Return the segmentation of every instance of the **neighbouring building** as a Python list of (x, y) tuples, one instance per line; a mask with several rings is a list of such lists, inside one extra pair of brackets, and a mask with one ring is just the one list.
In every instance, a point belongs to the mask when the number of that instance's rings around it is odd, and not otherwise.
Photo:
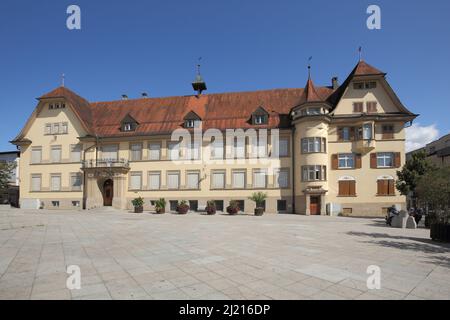
[[(168, 210), (175, 210), (178, 200), (187, 200), (193, 210), (204, 206), (208, 200), (214, 200), (219, 210), (224, 210), (231, 200), (238, 200), (243, 211), (252, 212), (255, 206), (248, 198), (255, 191), (267, 192), (265, 207), (267, 213), (294, 213), (312, 215), (332, 213), (359, 216), (383, 216), (387, 208), (395, 204), (404, 208), (407, 200), (395, 190), (396, 172), (405, 162), (405, 124), (410, 123), (416, 118), (400, 101), (386, 80), (386, 74), (360, 60), (341, 86), (334, 77), (330, 86), (315, 86), (309, 75), (304, 88), (264, 90), (248, 92), (205, 94), (206, 85), (199, 73), (193, 84), (196, 94), (187, 96), (129, 99), (125, 95), (121, 100), (106, 102), (90, 102), (65, 87), (60, 87), (40, 97), (38, 105), (22, 130), (12, 143), (20, 147), (20, 176), (21, 206), (28, 208), (92, 208), (104, 206), (131, 208), (131, 200), (139, 195), (145, 199), (145, 210), (151, 210), (155, 200), (164, 197), (168, 202)], [(240, 144), (237, 139), (231, 145), (218, 139), (204, 139), (199, 143), (186, 144), (170, 139), (174, 130), (183, 128), (191, 132), (200, 127), (205, 134), (210, 130), (253, 129), (261, 134), (266, 128), (271, 136), (263, 143), (247, 138)], [(276, 147), (280, 156), (264, 161), (255, 161), (255, 149), (269, 157)], [(279, 130), (279, 143), (275, 144), (271, 138), (275, 129)], [(220, 161), (230, 155), (237, 161)], [(185, 159), (193, 159), (192, 163), (186, 163)]]
[(406, 156), (407, 161), (413, 154), (424, 150), (426, 154), (431, 163), (438, 167), (446, 167), (450, 166), (450, 134), (447, 134), (439, 139), (428, 144), (424, 147), (407, 153)]
[(0, 204), (7, 203), (11, 204), (12, 206), (19, 207), (19, 165), (20, 151), (11, 151), (9, 152), (0, 152), (0, 163), (15, 163), (16, 166), (10, 177), (9, 183), (9, 187), (7, 191), (8, 192), (0, 193)]

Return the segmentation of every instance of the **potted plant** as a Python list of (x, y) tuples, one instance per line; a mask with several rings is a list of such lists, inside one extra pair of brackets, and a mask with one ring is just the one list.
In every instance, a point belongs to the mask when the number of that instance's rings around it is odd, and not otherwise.
[(177, 213), (182, 214), (187, 214), (190, 208), (187, 201), (185, 200), (183, 200), (178, 204), (176, 209)]
[(260, 192), (256, 192), (252, 194), (252, 196), (248, 198), (256, 203), (256, 207), (254, 211), (256, 216), (262, 216), (264, 212), (264, 201), (265, 201), (267, 197), (267, 193)]
[(143, 211), (144, 199), (141, 197), (139, 197), (132, 200), (132, 204), (134, 207), (134, 212), (137, 213), (142, 213)]
[(240, 211), (239, 204), (237, 201), (233, 200), (231, 202), (230, 200), (230, 205), (226, 208), (227, 212), (231, 215), (235, 215)]
[(208, 201), (207, 202), (206, 211), (208, 215), (215, 215), (216, 213), (216, 206), (214, 201), (210, 200)]
[(165, 212), (166, 205), (167, 203), (165, 199), (164, 198), (160, 198), (160, 199), (155, 201), (155, 210), (157, 214), (164, 214)]

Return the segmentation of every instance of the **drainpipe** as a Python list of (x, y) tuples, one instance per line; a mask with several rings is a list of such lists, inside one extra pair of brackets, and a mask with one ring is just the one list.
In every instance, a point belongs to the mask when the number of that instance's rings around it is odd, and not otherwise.
[(291, 142), (292, 148), (292, 153), (291, 157), (292, 161), (292, 213), (295, 214), (295, 183), (296, 173), (295, 166), (296, 168), (295, 153), (295, 133), (296, 129), (295, 124), (294, 127), (292, 129), (292, 137)]

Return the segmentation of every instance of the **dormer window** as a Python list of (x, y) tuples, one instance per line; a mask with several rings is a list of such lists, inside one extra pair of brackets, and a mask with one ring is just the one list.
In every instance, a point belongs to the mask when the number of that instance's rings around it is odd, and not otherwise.
[(193, 111), (190, 111), (184, 118), (184, 127), (187, 128), (196, 128), (200, 127), (201, 121), (201, 119), (199, 115)]
[(321, 108), (315, 107), (317, 108), (311, 108), (303, 109), (301, 113), (303, 116), (310, 115), (318, 115), (322, 114), (322, 112)]
[(120, 128), (122, 132), (130, 132), (135, 131), (138, 125), (138, 122), (132, 117), (129, 114), (125, 116), (121, 123), (121, 128)]
[(364, 82), (355, 82), (354, 85), (354, 89), (357, 90), (363, 90), (372, 89), (376, 88), (376, 82), (374, 81), (368, 81)]
[(258, 109), (253, 112), (252, 116), (251, 121), (253, 125), (264, 125), (268, 123), (268, 119), (269, 115), (266, 110), (262, 107), (258, 107)]

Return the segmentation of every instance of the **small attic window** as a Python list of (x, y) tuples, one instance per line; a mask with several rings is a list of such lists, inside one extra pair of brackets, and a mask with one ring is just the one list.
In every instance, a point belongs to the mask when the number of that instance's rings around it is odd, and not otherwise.
[(200, 121), (201, 120), (188, 119), (186, 120), (185, 121), (185, 128), (195, 128), (199, 127)]
[(375, 81), (368, 81), (364, 82), (355, 82), (354, 85), (354, 89), (357, 90), (363, 90), (372, 89), (376, 88), (377, 85)]
[(133, 123), (124, 123), (122, 127), (122, 131), (127, 132), (134, 131), (133, 127)]
[(49, 109), (51, 110), (54, 109), (54, 106), (51, 102), (49, 105)]
[(254, 115), (253, 120), (254, 118), (254, 124), (256, 125), (260, 125), (267, 124), (267, 116), (265, 115)]

